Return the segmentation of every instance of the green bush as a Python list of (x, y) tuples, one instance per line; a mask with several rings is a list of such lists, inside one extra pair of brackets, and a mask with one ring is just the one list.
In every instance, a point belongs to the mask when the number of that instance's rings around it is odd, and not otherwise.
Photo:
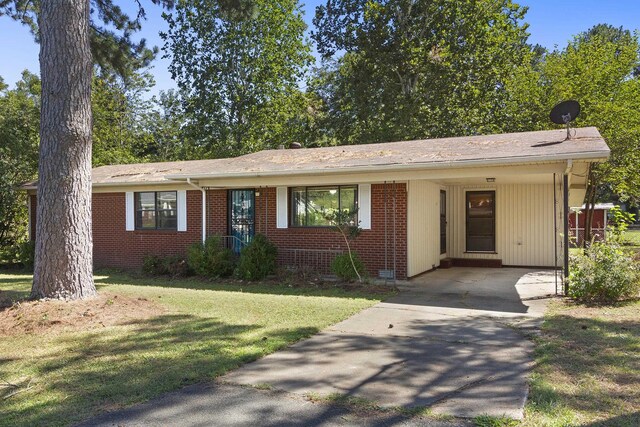
[(213, 236), (206, 239), (205, 243), (195, 243), (188, 248), (187, 255), (187, 264), (195, 273), (202, 276), (214, 278), (230, 276), (234, 270), (235, 254), (229, 249), (223, 247), (221, 238), (217, 236)]
[(159, 256), (155, 255), (147, 255), (143, 258), (143, 262), (142, 269), (143, 273), (154, 276), (163, 275), (167, 275), (168, 271), (165, 263), (163, 258)]
[(357, 253), (352, 251), (353, 265), (348, 253), (337, 255), (334, 259), (331, 265), (332, 271), (342, 280), (351, 282), (352, 281), (358, 280), (358, 275), (354, 269), (354, 264), (360, 276), (365, 276), (366, 274), (365, 266), (358, 256)]
[(142, 269), (144, 274), (155, 276), (167, 275), (173, 277), (185, 277), (189, 275), (191, 271), (184, 256), (179, 256), (179, 255), (163, 257), (155, 255), (148, 255), (144, 257)]
[(18, 258), (21, 264), (28, 270), (32, 270), (34, 266), (35, 256), (35, 241), (31, 240), (24, 242), (20, 244), (19, 249)]
[(163, 259), (164, 269), (166, 270), (166, 274), (170, 275), (172, 277), (186, 277), (190, 275), (191, 271), (189, 267), (185, 257), (178, 255), (170, 256)]
[(254, 240), (242, 250), (236, 271), (236, 275), (240, 278), (247, 280), (260, 280), (271, 274), (275, 273), (277, 264), (277, 249), (274, 244), (269, 241), (266, 236), (259, 234), (252, 239)]
[(605, 242), (594, 242), (580, 254), (572, 256), (569, 280), (569, 296), (580, 301), (594, 303), (610, 303), (615, 301), (637, 297), (640, 291), (640, 271), (632, 253), (622, 248), (617, 242), (609, 240)]

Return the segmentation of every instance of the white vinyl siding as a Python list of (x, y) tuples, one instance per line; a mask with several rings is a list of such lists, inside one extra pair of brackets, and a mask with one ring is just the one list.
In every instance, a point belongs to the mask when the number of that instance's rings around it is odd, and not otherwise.
[(288, 187), (276, 187), (276, 208), (277, 224), (277, 228), (282, 229), (288, 228)]
[(440, 264), (440, 186), (425, 180), (414, 180), (408, 182), (407, 215), (407, 224), (408, 276), (410, 277), (432, 269)]
[[(489, 259), (501, 259), (504, 265), (523, 266), (554, 266), (554, 253), (553, 184), (498, 184), (491, 186), (447, 186), (449, 204), (447, 208), (448, 224), (449, 257), (456, 258)], [(465, 191), (495, 190), (496, 254), (480, 253), (466, 253), (465, 230), (466, 225), (465, 208)], [(558, 228), (562, 229), (561, 202), (558, 206)], [(562, 265), (562, 251), (558, 248), (558, 264)], [(561, 200), (561, 193), (558, 188), (557, 193), (559, 203)], [(562, 244), (559, 236), (558, 245)]]
[(358, 214), (359, 226), (364, 230), (371, 230), (371, 184), (360, 184), (358, 187)]

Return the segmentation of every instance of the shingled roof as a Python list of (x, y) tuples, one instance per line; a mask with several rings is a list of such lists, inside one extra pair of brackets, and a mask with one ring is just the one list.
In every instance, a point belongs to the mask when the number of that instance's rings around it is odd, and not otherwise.
[(114, 185), (164, 183), (176, 180), (257, 176), (294, 175), (363, 171), (476, 166), (484, 166), (504, 164), (523, 164), (573, 159), (602, 160), (609, 156), (609, 149), (596, 127), (572, 129), (575, 134), (567, 141), (565, 129), (541, 131), (405, 141), (372, 144), (279, 150), (266, 150), (229, 159), (219, 159), (103, 166), (93, 169), (92, 179), (94, 185)]

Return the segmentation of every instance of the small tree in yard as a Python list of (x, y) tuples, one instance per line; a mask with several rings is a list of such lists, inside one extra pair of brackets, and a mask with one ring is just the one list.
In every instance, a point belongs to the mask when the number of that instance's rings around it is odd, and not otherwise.
[(623, 246), (623, 234), (634, 215), (623, 212), (617, 207), (611, 210), (612, 217), (609, 224), (606, 240), (601, 242), (591, 240), (582, 253), (571, 256), (572, 267), (569, 279), (569, 296), (579, 301), (590, 303), (615, 303), (616, 301), (638, 297), (640, 290), (640, 269), (636, 259), (637, 255), (632, 251)]
[(362, 284), (362, 276), (357, 265), (361, 263), (355, 259), (355, 258), (351, 248), (350, 241), (354, 240), (362, 231), (356, 218), (357, 213), (357, 209), (355, 210), (336, 210), (332, 212), (325, 212), (324, 217), (341, 235), (345, 242), (350, 263), (356, 276), (358, 277), (358, 281)]

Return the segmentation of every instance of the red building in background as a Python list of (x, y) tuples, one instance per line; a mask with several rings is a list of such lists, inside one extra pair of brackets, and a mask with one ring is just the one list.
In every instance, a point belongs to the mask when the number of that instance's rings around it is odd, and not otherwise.
[[(579, 246), (582, 244), (584, 237), (585, 223), (586, 219), (585, 206), (577, 207), (571, 208), (569, 219), (570, 240), (575, 246)], [(615, 206), (611, 203), (600, 203), (595, 205), (594, 212), (591, 224), (592, 234), (596, 240), (603, 240), (606, 235), (606, 229), (608, 218), (608, 212)]]

